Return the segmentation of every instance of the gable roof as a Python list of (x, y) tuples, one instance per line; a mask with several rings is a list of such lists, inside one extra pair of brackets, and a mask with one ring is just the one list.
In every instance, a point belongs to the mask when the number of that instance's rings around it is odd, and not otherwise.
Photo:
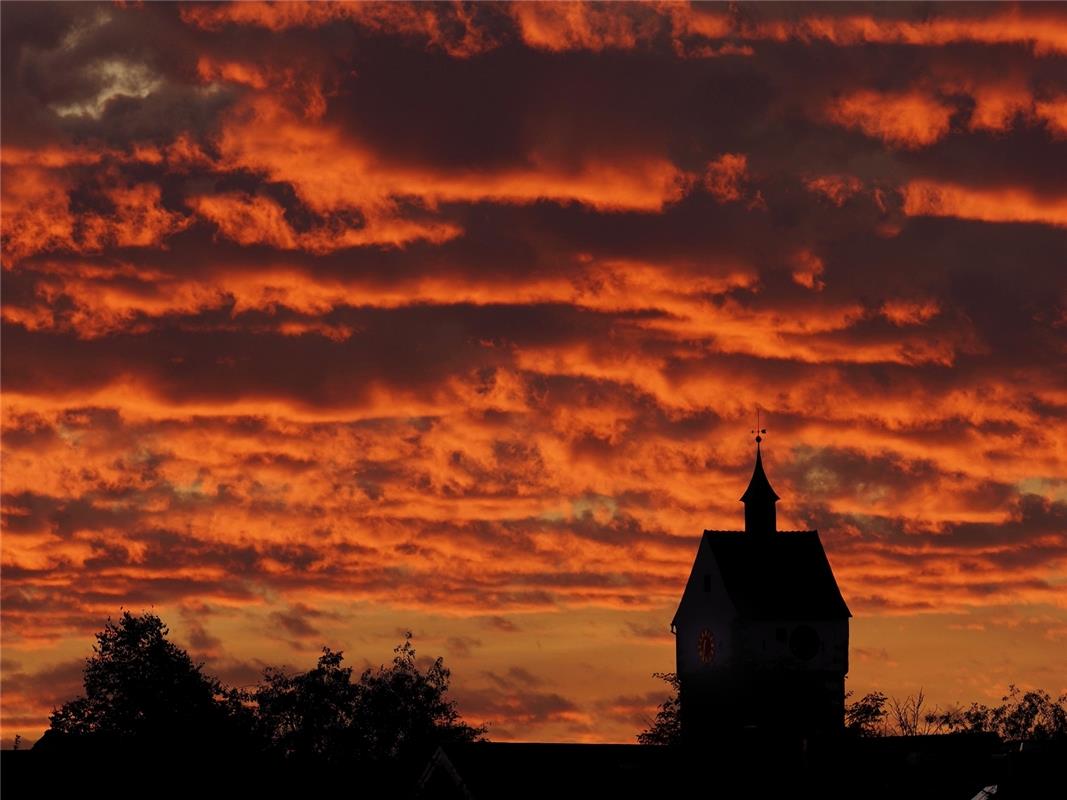
[(757, 537), (741, 531), (716, 531), (704, 530), (701, 546), (709, 547), (718, 565), (727, 593), (742, 618), (761, 620), (822, 620), (852, 617), (837, 585), (817, 531), (781, 531), (767, 537)]

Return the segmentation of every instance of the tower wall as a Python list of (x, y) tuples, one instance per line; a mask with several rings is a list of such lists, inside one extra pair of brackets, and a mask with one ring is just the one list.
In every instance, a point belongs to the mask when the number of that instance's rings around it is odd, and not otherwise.
[(779, 736), (814, 738), (834, 737), (844, 731), (844, 674), (825, 670), (791, 671), (764, 669), (746, 670), (722, 670), (712, 673), (683, 675), (680, 681), (680, 718), (683, 742), (694, 743), (732, 737), (748, 732)]
[(776, 507), (774, 502), (746, 502), (744, 512), (746, 533), (758, 535), (770, 535), (776, 531)]

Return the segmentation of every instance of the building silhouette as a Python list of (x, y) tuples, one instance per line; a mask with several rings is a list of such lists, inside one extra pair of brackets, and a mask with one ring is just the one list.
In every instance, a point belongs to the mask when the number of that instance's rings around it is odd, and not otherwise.
[(671, 630), (676, 636), (676, 670), (679, 678), (680, 722), (683, 742), (691, 743), (750, 734), (803, 739), (832, 737), (844, 729), (844, 680), (848, 670), (849, 610), (840, 593), (817, 531), (777, 531), (776, 504), (779, 500), (766, 475), (757, 434), (755, 467), (748, 487), (743, 495), (745, 526), (743, 531), (704, 530)]

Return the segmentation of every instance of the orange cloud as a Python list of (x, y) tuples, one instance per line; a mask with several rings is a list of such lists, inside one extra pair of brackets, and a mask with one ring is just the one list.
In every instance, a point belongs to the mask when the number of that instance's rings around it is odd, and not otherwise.
[(1014, 222), (1039, 223), (1062, 227), (1067, 226), (1067, 197), (1040, 197), (1022, 188), (976, 188), (927, 180), (912, 180), (903, 187), (904, 213), (910, 216), (930, 216), (953, 217), (990, 222)]
[(1018, 76), (996, 80), (977, 80), (965, 74), (940, 81), (940, 89), (944, 94), (966, 94), (975, 102), (967, 122), (968, 129), (1006, 132), (1016, 124), (1031, 125), (1044, 124), (1053, 138), (1061, 137), (1064, 124), (1063, 98), (1053, 95), (1040, 99), (1023, 76)]
[(647, 41), (656, 30), (659, 22), (653, 8), (646, 14), (625, 13), (631, 10), (613, 6), (590, 3), (545, 2), (541, 3), (516, 3), (508, 9), (514, 15), (524, 42), (529, 46), (553, 51), (576, 50), (632, 49), (642, 40)]
[(824, 196), (836, 206), (841, 207), (852, 197), (859, 193), (863, 187), (863, 183), (858, 177), (851, 175), (824, 175), (811, 178), (805, 180), (805, 185), (809, 190)]
[(358, 15), (357, 3), (328, 3), (306, 2), (275, 3), (252, 1), (248, 2), (201, 5), (188, 4), (181, 8), (182, 19), (188, 23), (210, 30), (217, 30), (228, 24), (261, 26), (276, 32), (293, 27), (315, 27)]
[(722, 202), (741, 200), (744, 183), (747, 179), (747, 157), (743, 154), (735, 154), (727, 153), (708, 163), (704, 177), (704, 185), (714, 198)]
[(832, 100), (824, 110), (829, 121), (850, 128), (857, 129), (869, 136), (878, 138), (890, 145), (910, 149), (919, 148), (932, 144), (948, 133), (950, 117), (955, 109), (926, 93), (918, 91), (883, 93), (870, 90), (859, 90)]
[[(825, 109), (826, 117), (834, 123), (861, 130), (894, 146), (912, 149), (928, 146), (942, 139), (950, 131), (950, 118), (958, 109), (947, 101), (940, 99), (920, 86), (903, 92), (885, 93), (863, 90), (832, 100)], [(1054, 138), (1062, 134), (1064, 115), (1063, 102), (1052, 99), (1045, 101), (1036, 100), (1031, 88), (1020, 80), (978, 81), (967, 77), (939, 80), (938, 90), (942, 96), (966, 95), (974, 102), (965, 124), (970, 131), (1007, 132), (1015, 123), (1030, 125), (1044, 123)], [(817, 186), (809, 183), (809, 188), (824, 193), (830, 187), (824, 181)], [(834, 186), (835, 198), (842, 187)]]
[(311, 253), (328, 253), (340, 249), (374, 244), (400, 247), (417, 239), (439, 244), (461, 234), (460, 228), (446, 223), (422, 222), (375, 216), (368, 218), (363, 225), (355, 226), (340, 219), (326, 219), (323, 224), (298, 232), (292, 229), (281, 206), (269, 197), (230, 194), (192, 197), (188, 201), (199, 215), (215, 223), (222, 235), (242, 245), (261, 244), (284, 250), (300, 249)]
[(245, 61), (227, 60), (217, 60), (202, 55), (197, 62), (197, 73), (201, 80), (210, 83), (221, 81), (244, 85), (256, 90), (269, 90), (276, 95), (281, 93), (300, 108), (305, 119), (317, 120), (327, 111), (327, 101), (321, 85), (321, 78), (309, 71), (305, 72), (289, 67), (281, 69)]
[(225, 195), (197, 196), (189, 199), (189, 204), (200, 215), (218, 225), (220, 233), (242, 245), (265, 244), (280, 249), (294, 249), (297, 245), (296, 237), (284, 216), (284, 211), (278, 203), (268, 197), (243, 195), (231, 193)]
[(71, 246), (74, 236), (74, 218), (70, 212), (68, 195), (70, 180), (49, 170), (34, 166), (6, 167), (3, 171), (2, 206), (3, 232), (3, 252), (7, 268), (29, 254)]
[(940, 304), (934, 299), (915, 300), (893, 299), (883, 303), (881, 309), (883, 315), (894, 324), (900, 326), (925, 323), (940, 312)]
[(1033, 107), (1033, 100), (1028, 90), (1023, 86), (1008, 84), (987, 84), (974, 87), (971, 91), (975, 106), (968, 123), (972, 129), (982, 129), (1001, 131), (1008, 129), (1016, 115), (1029, 116)]
[(1014, 44), (1028, 46), (1037, 55), (1053, 55), (1067, 51), (1067, 24), (1059, 15), (1037, 13), (1036, 9), (998, 8), (987, 16), (953, 17), (949, 6), (946, 13), (920, 20), (883, 18), (868, 15), (806, 16), (792, 20), (759, 21), (743, 26), (744, 35), (754, 39), (767, 38), (782, 41), (793, 39), (803, 41), (824, 40), (840, 46), (851, 46), (869, 43), (900, 44), (933, 47), (960, 42), (974, 42), (984, 44)]
[[(671, 2), (616, 7), (610, 14), (597, 3), (582, 2), (568, 3), (547, 2), (534, 4), (522, 3), (508, 9), (527, 45), (551, 50), (625, 48), (647, 44), (666, 27), (677, 49), (685, 36), (746, 41), (827, 41), (843, 47), (874, 43), (934, 47), (961, 42), (1025, 46), (1040, 56), (1067, 52), (1067, 25), (1060, 16), (1032, 8), (994, 8), (988, 15), (953, 16), (951, 8), (924, 19), (885, 18), (868, 15), (806, 15), (784, 19), (767, 19), (760, 13), (736, 16), (697, 4)], [(459, 4), (437, 8), (396, 3), (268, 3), (256, 1), (182, 7), (182, 20), (207, 30), (219, 30), (227, 25), (251, 25), (279, 31), (294, 27), (315, 27), (348, 19), (373, 30), (421, 36), (457, 56), (468, 56), (498, 45), (496, 39), (472, 21), (472, 16)], [(463, 33), (447, 32), (451, 26), (441, 23), (445, 17)]]
[(277, 32), (296, 27), (317, 27), (341, 21), (349, 22), (379, 33), (419, 36), (455, 57), (470, 57), (496, 45), (488, 32), (476, 23), (472, 12), (459, 3), (449, 5), (382, 2), (307, 2), (299, 0), (280, 3), (251, 1), (216, 5), (186, 5), (181, 8), (181, 17), (186, 23), (208, 30), (217, 31), (228, 25), (244, 25), (261, 27)]
[(796, 253), (794, 257), (794, 270), (792, 274), (793, 281), (806, 288), (820, 291), (826, 286), (820, 277), (824, 271), (824, 261), (809, 250), (805, 249)]
[(529, 166), (505, 168), (494, 171), (432, 168), (390, 163), (357, 141), (345, 137), (340, 130), (321, 125), (310, 125), (290, 116), (273, 101), (262, 97), (226, 125), (219, 142), (223, 165), (230, 169), (250, 169), (292, 184), (303, 201), (320, 213), (354, 207), (369, 215), (394, 220), (399, 198), (417, 198), (430, 208), (444, 202), (481, 202), (529, 203), (545, 200), (580, 203), (602, 210), (632, 210), (657, 211), (682, 197), (691, 179), (666, 158), (655, 156), (630, 156), (607, 162), (591, 154), (576, 166), (557, 165), (535, 151), (528, 155)]
[(84, 147), (67, 147), (55, 145), (48, 145), (37, 149), (31, 148), (6, 146), (0, 149), (0, 162), (5, 166), (34, 166), (52, 169), (79, 165), (98, 164), (108, 154), (100, 150)]
[(158, 185), (146, 183), (129, 186), (116, 186), (106, 189), (104, 193), (114, 206), (114, 213), (107, 215), (83, 215), (80, 220), (85, 227), (82, 244), (90, 250), (99, 250), (112, 241), (117, 247), (148, 247), (160, 245), (171, 235), (187, 227), (192, 219), (180, 213), (167, 210), (161, 204), (162, 191)]
[[(573, 2), (520, 3), (500, 8), (489, 6), (481, 10), (499, 23), (509, 19), (526, 46), (550, 51), (630, 49), (651, 43), (662, 31), (667, 31), (679, 56), (752, 55), (752, 49), (730, 43), (715, 45), (687, 40), (721, 39), (734, 33), (729, 15), (706, 7), (673, 2), (643, 5), (635, 4), (607, 7), (597, 3)], [(189, 24), (215, 31), (229, 25), (248, 25), (279, 31), (295, 27), (318, 27), (344, 19), (374, 32), (417, 36), (455, 57), (470, 57), (500, 46), (501, 36), (476, 20), (476, 15), (462, 4), (350, 3), (328, 3), (293, 2), (280, 5), (253, 1), (213, 6), (183, 6), (182, 19)]]
[(106, 213), (89, 212), (75, 216), (71, 211), (68, 193), (71, 187), (71, 180), (59, 174), (34, 167), (18, 167), (5, 169), (4, 196), (4, 250), (10, 266), (32, 253), (57, 250), (100, 251), (106, 246), (129, 247), (147, 247), (159, 245), (168, 237), (188, 226), (192, 220), (177, 212), (167, 210), (161, 204), (161, 191), (158, 185), (146, 183), (129, 186), (110, 186), (102, 193), (113, 206), (113, 211)]
[(1037, 116), (1044, 120), (1050, 132), (1058, 139), (1067, 138), (1067, 94), (1054, 97), (1047, 100), (1040, 100), (1036, 102), (1035, 109)]
[(197, 74), (204, 81), (209, 81), (223, 80), (246, 85), (256, 89), (264, 89), (271, 83), (261, 66), (238, 61), (218, 61), (206, 56), (201, 56), (197, 63)]

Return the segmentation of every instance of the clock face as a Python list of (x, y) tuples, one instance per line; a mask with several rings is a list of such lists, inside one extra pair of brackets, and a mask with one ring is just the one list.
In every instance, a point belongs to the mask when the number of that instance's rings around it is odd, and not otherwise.
[(709, 664), (714, 660), (715, 654), (715, 642), (713, 634), (707, 629), (703, 629), (699, 635), (697, 643), (698, 649), (698, 653), (702, 663)]

